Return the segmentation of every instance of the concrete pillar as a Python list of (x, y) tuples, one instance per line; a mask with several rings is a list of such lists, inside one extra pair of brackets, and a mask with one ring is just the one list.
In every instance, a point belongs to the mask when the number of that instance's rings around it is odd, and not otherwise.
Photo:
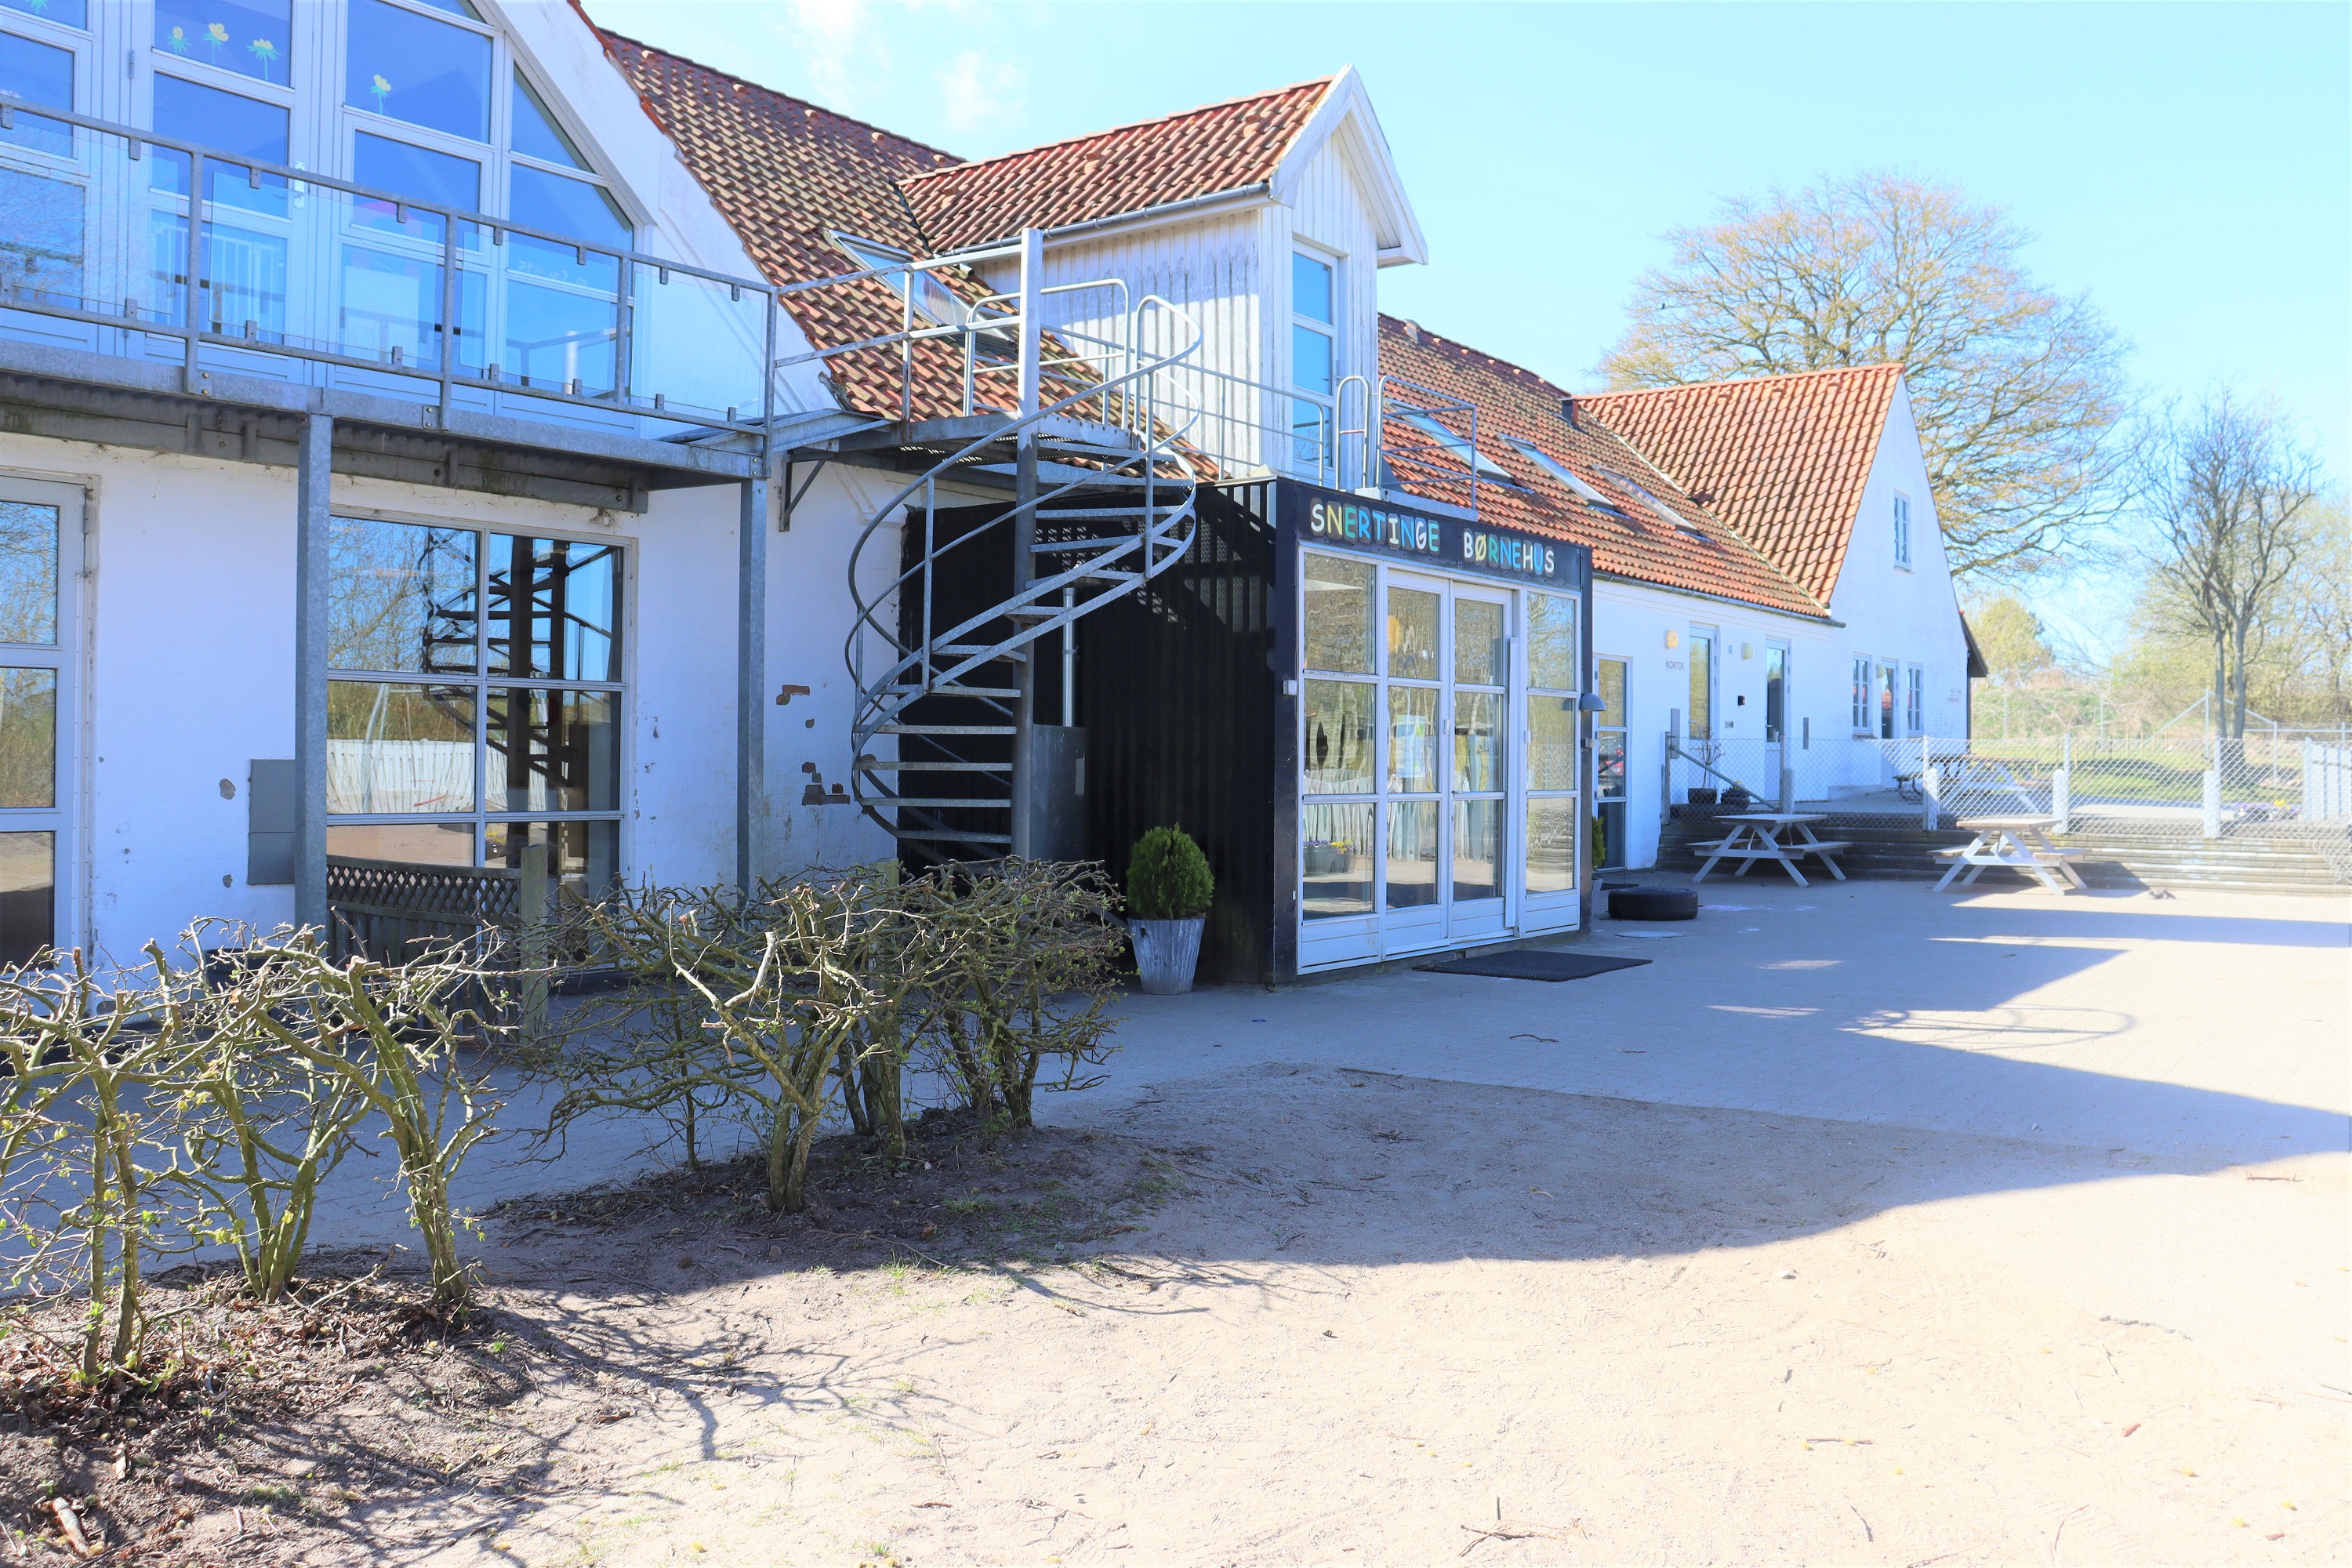
[(331, 493), (332, 420), (315, 413), (304, 418), (297, 442), (297, 490), (294, 747), (298, 777), (293, 864), (295, 923), (328, 931), (326, 847), (329, 631), (331, 531)]

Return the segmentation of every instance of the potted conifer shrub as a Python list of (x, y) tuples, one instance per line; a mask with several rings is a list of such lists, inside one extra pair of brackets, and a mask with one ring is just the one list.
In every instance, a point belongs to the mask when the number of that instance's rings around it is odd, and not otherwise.
[(1142, 990), (1149, 994), (1179, 994), (1191, 991), (1198, 961), (1203, 924), (1213, 896), (1213, 876), (1201, 847), (1179, 827), (1154, 827), (1139, 839), (1130, 860), (1128, 889), (1129, 926)]

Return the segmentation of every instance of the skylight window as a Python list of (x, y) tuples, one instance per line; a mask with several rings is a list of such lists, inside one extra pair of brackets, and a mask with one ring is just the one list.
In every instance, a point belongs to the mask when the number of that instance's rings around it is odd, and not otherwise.
[[(909, 276), (913, 280), (913, 308), (920, 324), (961, 327), (992, 312), (978, 310), (962, 300), (932, 270), (890, 273), (878, 280), (905, 298)], [(835, 245), (851, 257), (860, 269), (876, 269), (900, 266), (911, 259), (910, 252), (846, 234), (835, 233), (830, 236)]]
[(1622, 515), (1622, 510), (1596, 489), (1580, 478), (1549, 453), (1532, 444), (1506, 437), (1507, 444), (1570, 491), (1591, 505), (1613, 515)]
[(1394, 416), (1433, 438), (1438, 445), (1469, 465), (1479, 478), (1517, 488), (1509, 473), (1464, 437), (1443, 425), (1432, 416), (1418, 412), (1398, 411)]
[(1706, 536), (1703, 531), (1687, 521), (1633, 479), (1614, 471), (1601, 470), (1605, 477), (1637, 498), (1650, 510), (1666, 522), (1685, 532), (1702, 537)]

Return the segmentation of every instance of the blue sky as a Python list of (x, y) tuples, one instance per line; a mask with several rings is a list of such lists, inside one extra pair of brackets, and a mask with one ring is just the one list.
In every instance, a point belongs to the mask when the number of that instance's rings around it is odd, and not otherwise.
[(2190, 394), (2219, 377), (2279, 400), (2343, 480), (2352, 467), (2352, 5), (2305, 5), (1739, 4), (851, 4), (845, 0), (586, 0), (604, 25), (967, 156), (986, 155), (1323, 74), (1352, 63), (1363, 75), (1431, 247), (1432, 264), (1382, 274), (1383, 306), (1571, 385), (1589, 385), (1636, 275), (1663, 258), (1662, 232), (1708, 216), (1720, 197), (1862, 167), (1890, 167), (1955, 181), (2036, 234), (2028, 263), (2052, 287), (2087, 291), (2134, 346), (2131, 371), (2155, 396)]

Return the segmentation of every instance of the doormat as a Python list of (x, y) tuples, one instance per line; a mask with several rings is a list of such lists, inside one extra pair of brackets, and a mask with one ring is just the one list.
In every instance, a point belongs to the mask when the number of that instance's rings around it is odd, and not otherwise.
[(1415, 966), (1421, 972), (1556, 982), (1573, 980), (1650, 963), (1652, 960), (1538, 950), (1518, 950)]

